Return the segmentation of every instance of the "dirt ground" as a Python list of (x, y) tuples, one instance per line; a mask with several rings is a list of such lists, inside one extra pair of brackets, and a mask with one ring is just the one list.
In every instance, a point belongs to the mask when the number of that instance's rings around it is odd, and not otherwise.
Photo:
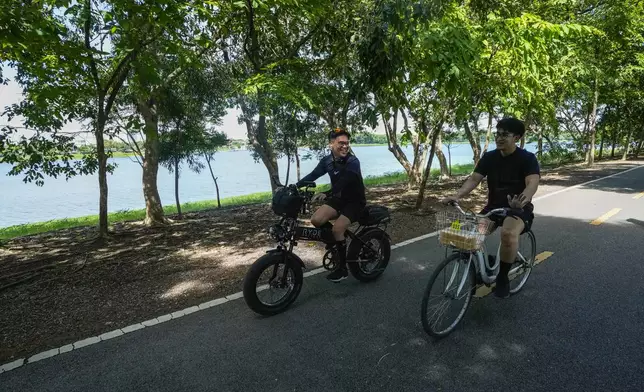
[[(0, 247), (0, 364), (145, 320), (240, 291), (245, 273), (251, 263), (274, 245), (266, 234), (266, 228), (277, 220), (267, 203), (186, 214), (183, 221), (174, 221), (166, 227), (148, 228), (136, 222), (115, 224), (110, 238), (104, 242), (94, 241), (94, 228), (80, 228), (15, 239)], [(388, 229), (394, 244), (433, 231), (435, 212), (444, 207), (437, 202), (444, 195), (453, 192), (466, 178), (458, 177), (429, 185), (422, 211), (414, 211), (415, 192), (408, 192), (405, 185), (382, 186), (368, 189), (369, 204), (387, 205), (392, 211), (392, 222)], [(596, 178), (620, 167), (620, 163), (600, 163), (592, 170), (579, 165), (543, 171), (541, 189), (554, 186), (569, 186)], [(321, 267), (322, 245), (301, 242), (295, 250), (310, 268)], [(484, 186), (472, 194), (464, 205), (480, 207), (486, 198)]]

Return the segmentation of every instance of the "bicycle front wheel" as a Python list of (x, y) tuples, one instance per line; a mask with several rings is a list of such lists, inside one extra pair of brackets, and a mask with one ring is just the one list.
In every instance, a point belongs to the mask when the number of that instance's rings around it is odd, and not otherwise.
[(453, 331), (464, 316), (470, 304), (476, 285), (475, 267), (470, 261), (470, 253), (454, 253), (439, 264), (428, 282), (422, 302), (421, 317), (424, 330), (431, 336), (439, 338), (446, 336)]
[(532, 231), (528, 231), (519, 237), (519, 247), (516, 260), (509, 271), (510, 285), (510, 294), (516, 294), (523, 288), (529, 277), (534, 266), (536, 251), (536, 240)]

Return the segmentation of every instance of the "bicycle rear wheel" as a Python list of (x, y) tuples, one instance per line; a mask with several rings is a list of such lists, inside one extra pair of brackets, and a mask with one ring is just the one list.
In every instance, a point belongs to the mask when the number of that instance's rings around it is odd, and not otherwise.
[[(429, 280), (422, 300), (421, 317), (424, 330), (430, 335), (438, 338), (446, 336), (453, 331), (464, 316), (470, 304), (476, 285), (475, 267), (470, 261), (470, 253), (454, 253), (439, 264)], [(452, 309), (450, 309), (452, 302), (463, 302)]]
[(519, 241), (519, 247), (516, 261), (512, 266), (509, 273), (510, 283), (510, 294), (516, 294), (523, 288), (529, 277), (534, 266), (536, 251), (536, 240), (532, 231), (529, 231), (520, 236)]

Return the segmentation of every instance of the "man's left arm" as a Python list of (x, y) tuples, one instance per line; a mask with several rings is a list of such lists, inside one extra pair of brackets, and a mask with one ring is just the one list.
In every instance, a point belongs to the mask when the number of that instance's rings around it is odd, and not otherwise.
[(526, 187), (522, 193), (525, 197), (525, 203), (531, 202), (533, 197), (536, 193), (538, 188), (540, 178), (540, 174), (530, 174), (525, 179)]
[(533, 197), (536, 193), (539, 185), (540, 177), (540, 169), (539, 164), (535, 155), (531, 154), (529, 161), (528, 160), (525, 175), (525, 182), (526, 186), (522, 194), (525, 198), (524, 204), (531, 202)]

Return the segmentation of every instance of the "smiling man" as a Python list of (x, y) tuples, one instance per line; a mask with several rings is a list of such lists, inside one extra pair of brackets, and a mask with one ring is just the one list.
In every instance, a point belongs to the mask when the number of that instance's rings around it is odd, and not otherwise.
[(488, 187), (488, 202), (480, 214), (484, 214), (495, 208), (511, 207), (520, 211), (514, 216), (505, 218), (492, 216), (496, 228), (501, 225), (501, 250), (500, 254), (501, 262), (499, 274), (496, 283), (495, 295), (502, 298), (509, 297), (509, 280), (508, 273), (516, 259), (520, 235), (531, 228), (534, 217), (532, 199), (538, 188), (540, 177), (540, 168), (536, 156), (532, 153), (516, 146), (525, 133), (525, 127), (522, 121), (515, 118), (505, 118), (498, 122), (495, 138), (497, 148), (484, 154), (481, 158), (473, 172), (455, 195), (446, 198), (442, 202), (458, 201), (470, 193), (486, 176)]
[[(335, 240), (339, 258), (336, 262), (336, 268), (326, 278), (336, 283), (349, 277), (346, 265), (346, 242), (344, 234), (349, 225), (357, 220), (364, 209), (366, 205), (365, 189), (358, 158), (349, 151), (350, 140), (350, 134), (343, 129), (337, 128), (328, 134), (331, 153), (323, 158), (312, 172), (300, 180), (296, 185), (298, 186), (307, 181), (314, 181), (328, 172), (331, 182), (331, 190), (324, 193), (317, 193), (312, 200), (325, 200), (325, 204), (315, 211), (310, 221), (315, 227), (331, 228)], [(333, 226), (329, 221), (335, 219)]]

